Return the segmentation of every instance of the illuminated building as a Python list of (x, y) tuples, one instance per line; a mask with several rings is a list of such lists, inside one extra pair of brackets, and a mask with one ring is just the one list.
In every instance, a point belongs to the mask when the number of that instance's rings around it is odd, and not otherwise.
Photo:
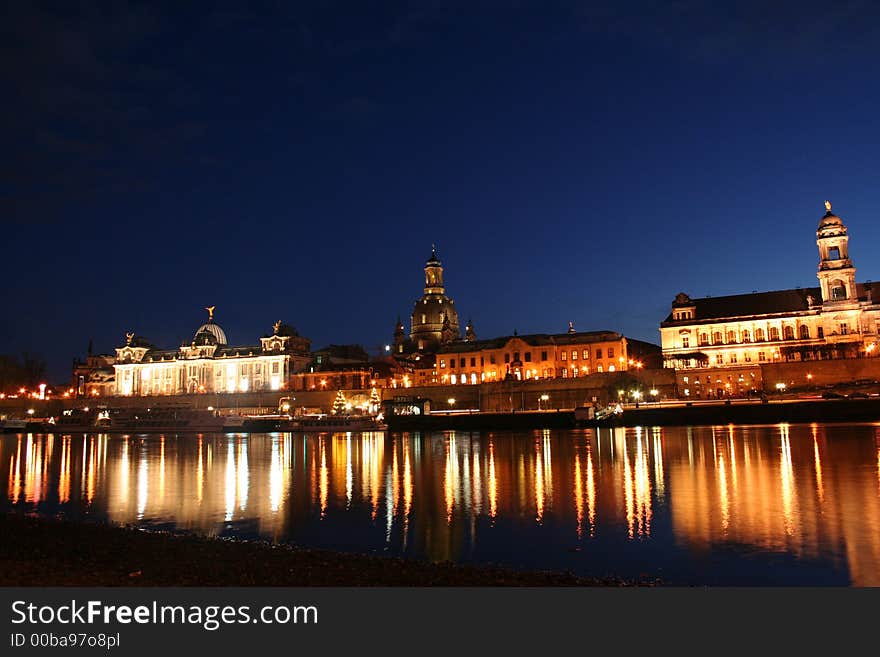
[(157, 349), (133, 333), (126, 334), (126, 344), (116, 349), (115, 370), (115, 395), (172, 395), (223, 392), (242, 392), (279, 390), (287, 386), (290, 373), (305, 367), (311, 359), (309, 353), (310, 341), (298, 335), (294, 328), (279, 321), (274, 324), (273, 333), (260, 338), (260, 344), (251, 346), (229, 346), (224, 330), (213, 321), (213, 307), (209, 307), (209, 321), (197, 329), (191, 342), (173, 350)]
[[(880, 305), (873, 300), (872, 284), (856, 284), (854, 266), (849, 256), (847, 229), (840, 217), (831, 212), (831, 203), (826, 201), (826, 212), (820, 220), (816, 234), (820, 259), (817, 275), (820, 285), (816, 287), (695, 299), (682, 292), (675, 297), (670, 315), (659, 325), (665, 366), (687, 371), (708, 368), (720, 368), (737, 372), (731, 379), (738, 390), (750, 389), (763, 363), (852, 358), (876, 355), (877, 328)], [(725, 393), (719, 377), (692, 371), (683, 382), (690, 396), (713, 396)]]
[(432, 246), (432, 252), (424, 267), (425, 275), (424, 295), (416, 301), (411, 317), (411, 327), (408, 340), (399, 317), (396, 324), (394, 336), (395, 351), (399, 354), (416, 351), (431, 352), (443, 345), (458, 339), (460, 335), (458, 314), (453, 300), (446, 296), (443, 278), (443, 267), (436, 254), (436, 250)]
[(629, 339), (618, 333), (610, 331), (578, 332), (570, 325), (569, 332), (558, 334), (515, 335), (480, 341), (459, 341), (445, 345), (437, 352), (434, 370), (440, 384), (473, 384), (510, 379), (520, 380), (582, 377), (593, 374), (639, 369), (646, 366), (659, 355), (658, 346)]

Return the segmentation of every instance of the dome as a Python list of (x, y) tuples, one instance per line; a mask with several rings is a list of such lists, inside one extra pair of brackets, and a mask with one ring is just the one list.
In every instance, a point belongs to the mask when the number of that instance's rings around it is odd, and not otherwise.
[(195, 334), (194, 341), (198, 344), (204, 344), (206, 341), (213, 344), (223, 345), (227, 345), (227, 339), (225, 333), (221, 327), (213, 322), (209, 322), (199, 327)]
[(435, 248), (432, 245), (432, 252), (430, 258), (426, 262), (426, 267), (440, 266), (442, 264), (437, 257)]
[(818, 226), (819, 230), (831, 227), (844, 227), (842, 219), (832, 212), (830, 201), (825, 201), (826, 212), (821, 219)]

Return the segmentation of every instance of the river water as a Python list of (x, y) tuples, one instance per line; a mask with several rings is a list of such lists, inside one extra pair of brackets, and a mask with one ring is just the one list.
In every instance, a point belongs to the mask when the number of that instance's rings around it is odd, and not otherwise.
[(749, 585), (880, 585), (880, 425), (786, 425), (687, 427), (483, 433), (241, 434), (116, 436), (112, 435), (5, 435), (0, 438), (0, 481), (5, 483), (4, 509), (75, 519), (94, 519), (155, 529), (268, 540), (365, 553), (402, 555), (426, 560), (500, 564), (514, 568), (570, 571), (581, 575), (656, 578), (670, 584)]

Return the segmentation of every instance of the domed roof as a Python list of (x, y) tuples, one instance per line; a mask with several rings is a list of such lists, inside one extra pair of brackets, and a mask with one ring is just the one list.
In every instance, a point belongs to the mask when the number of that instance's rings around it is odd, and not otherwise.
[(197, 344), (214, 343), (221, 345), (227, 345), (227, 340), (224, 330), (218, 325), (210, 321), (199, 327), (195, 334), (194, 340)]
[(832, 212), (830, 201), (825, 201), (826, 212), (821, 219), (818, 228), (820, 229), (837, 226), (842, 227), (844, 226), (842, 219)]
[(433, 244), (432, 246), (432, 252), (430, 258), (426, 262), (426, 266), (437, 266), (442, 265), (438, 258), (436, 254), (436, 250)]

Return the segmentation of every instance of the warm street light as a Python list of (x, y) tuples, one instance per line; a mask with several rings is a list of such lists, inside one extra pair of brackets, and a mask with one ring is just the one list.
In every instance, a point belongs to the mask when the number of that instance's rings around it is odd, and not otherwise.
[(545, 402), (549, 401), (549, 397), (550, 398), (548, 394), (542, 394), (539, 398), (538, 410), (542, 410), (541, 407), (541, 401)]
[(456, 400), (456, 399), (451, 397), (447, 400), (450, 407), (451, 408), (455, 406)]

